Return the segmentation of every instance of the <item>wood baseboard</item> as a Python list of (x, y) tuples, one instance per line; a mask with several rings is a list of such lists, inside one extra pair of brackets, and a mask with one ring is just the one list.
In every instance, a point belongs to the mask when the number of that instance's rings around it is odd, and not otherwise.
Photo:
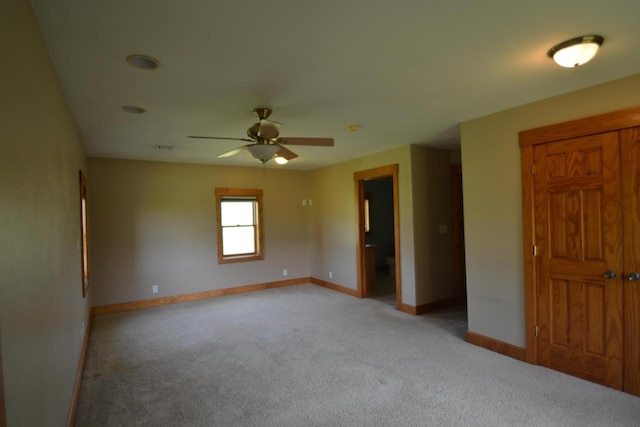
[(405, 313), (406, 313), (413, 315), (417, 315), (418, 313), (417, 308), (418, 307), (403, 303), (400, 303), (395, 307), (399, 310)]
[(82, 380), (87, 352), (93, 317), (93, 313), (90, 313), (86, 328), (78, 366), (77, 368), (75, 381), (72, 393), (71, 401), (67, 417), (66, 426), (69, 427), (73, 427), (75, 422), (75, 418), (79, 396), (80, 388)]
[(455, 304), (455, 298), (453, 297), (448, 298), (416, 306), (408, 305), (410, 304), (401, 303), (397, 305), (398, 310), (402, 311), (409, 314), (415, 315), (419, 315), (424, 314), (444, 308)]
[(330, 289), (340, 292), (344, 293), (351, 296), (358, 297), (357, 291), (340, 285), (329, 282), (319, 279), (311, 277), (309, 280), (310, 283)]
[(416, 307), (416, 311), (418, 315), (428, 313), (434, 311), (454, 305), (456, 301), (454, 297), (450, 297), (444, 299), (420, 305)]
[(469, 331), (466, 332), (466, 341), (471, 344), (508, 356), (521, 361), (526, 361), (526, 352), (525, 348), (517, 346), (492, 338)]
[(186, 294), (158, 298), (106, 305), (98, 306), (92, 308), (92, 314), (96, 315), (124, 311), (135, 310), (165, 305), (192, 301), (230, 295), (288, 286), (311, 282), (309, 277), (301, 278), (255, 284), (247, 285), (236, 287), (212, 290)]

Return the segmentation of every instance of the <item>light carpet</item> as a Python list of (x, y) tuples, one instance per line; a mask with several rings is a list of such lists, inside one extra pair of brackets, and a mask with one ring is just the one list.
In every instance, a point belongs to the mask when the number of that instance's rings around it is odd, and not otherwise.
[(523, 363), (463, 342), (466, 322), (460, 312), (445, 311), (434, 315), (411, 316), (375, 300), (359, 299), (313, 285), (301, 285), (129, 312), (96, 316), (93, 323), (76, 418), (76, 426), (518, 426), (640, 426), (640, 398), (543, 368)]

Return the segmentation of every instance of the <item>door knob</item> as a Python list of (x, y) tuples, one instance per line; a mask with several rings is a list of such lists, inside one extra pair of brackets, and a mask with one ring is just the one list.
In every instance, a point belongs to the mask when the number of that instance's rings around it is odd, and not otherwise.
[[(617, 277), (616, 272), (609, 270), (604, 273), (604, 278), (607, 279), (614, 279)], [(639, 278), (640, 280), (640, 277), (638, 277)]]
[(640, 281), (640, 273), (636, 272), (633, 272), (629, 274), (628, 279), (630, 281)]

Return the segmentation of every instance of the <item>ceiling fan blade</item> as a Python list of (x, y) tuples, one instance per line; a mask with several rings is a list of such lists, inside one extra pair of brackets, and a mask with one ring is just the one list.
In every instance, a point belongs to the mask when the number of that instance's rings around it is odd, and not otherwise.
[(277, 142), (282, 144), (293, 145), (319, 146), (334, 146), (334, 138), (278, 138)]
[(282, 124), (277, 122), (271, 121), (263, 118), (260, 122), (259, 128), (257, 134), (259, 137), (271, 140), (278, 137), (280, 128), (281, 128)]
[(290, 150), (284, 147), (279, 144), (275, 144), (280, 147), (280, 149), (276, 154), (277, 156), (282, 157), (288, 160), (291, 160), (298, 157), (298, 155)]
[(244, 145), (246, 146), (242, 146), (230, 151), (217, 156), (219, 158), (224, 158), (233, 156), (237, 154), (246, 149), (249, 145)]
[(236, 140), (250, 142), (254, 142), (253, 140), (246, 138), (239, 138), (219, 137), (199, 136), (188, 136), (189, 138), (198, 139), (205, 139), (224, 140)]

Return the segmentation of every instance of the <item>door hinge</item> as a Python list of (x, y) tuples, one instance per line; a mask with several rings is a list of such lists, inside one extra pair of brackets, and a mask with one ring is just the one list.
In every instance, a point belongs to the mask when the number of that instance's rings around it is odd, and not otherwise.
[(537, 255), (537, 245), (533, 245), (533, 251), (532, 249), (533, 255), (535, 258)]
[(536, 324), (535, 329), (535, 336), (538, 337), (539, 333), (539, 328)]
[(531, 164), (531, 175), (535, 175), (535, 165), (533, 164)]

